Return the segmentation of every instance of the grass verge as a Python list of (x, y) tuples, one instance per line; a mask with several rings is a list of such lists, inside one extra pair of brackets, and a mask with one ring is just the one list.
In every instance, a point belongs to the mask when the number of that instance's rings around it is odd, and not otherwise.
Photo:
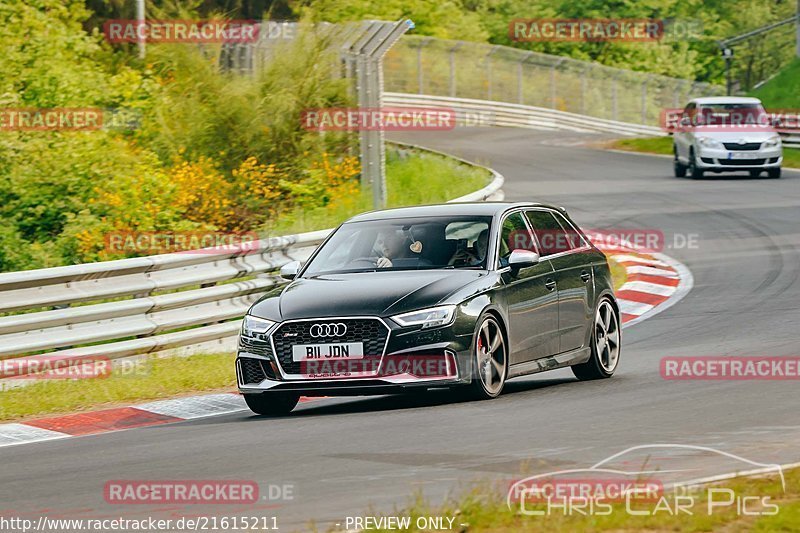
[[(491, 177), (486, 170), (468, 165), (440, 155), (403, 149), (387, 148), (386, 165), (387, 207), (440, 203), (480, 189), (487, 185)], [(298, 209), (290, 213), (284, 214), (271, 231), (276, 235), (299, 233), (334, 227), (353, 215), (373, 209), (371, 190), (363, 190), (357, 195), (339, 202), (332, 202), (326, 206), (308, 210)]]
[[(669, 531), (691, 532), (708, 531), (800, 531), (800, 468), (785, 471), (786, 489), (784, 493), (778, 476), (759, 478), (739, 478), (716, 484), (700, 487), (693, 491), (682, 494), (683, 500), (676, 500), (674, 490), (666, 489), (662, 498), (646, 502), (631, 501), (629, 509), (643, 514), (635, 515), (627, 511), (625, 502), (611, 503), (609, 508), (585, 506), (582, 513), (574, 509), (581, 505), (576, 500), (575, 508), (552, 505), (549, 510), (545, 504), (525, 506), (530, 510), (543, 512), (539, 517), (521, 513), (519, 503), (510, 510), (506, 503), (506, 492), (497, 485), (492, 489), (480, 487), (440, 507), (430, 507), (418, 496), (409, 508), (395, 516), (410, 517), (410, 527), (402, 531), (423, 531), (416, 526), (418, 517), (450, 517), (459, 531), (503, 533), (522, 531), (572, 532), (581, 531), (595, 532), (606, 531), (620, 532)], [(683, 511), (676, 511), (678, 504), (683, 505)], [(712, 504), (727, 503), (709, 507), (709, 496)], [(710, 493), (709, 488), (719, 492)]]
[(191, 392), (216, 391), (223, 389), (235, 390), (235, 378), (232, 353), (218, 353), (195, 355), (186, 357), (148, 358), (124, 372), (116, 368), (109, 376), (89, 379), (71, 380), (48, 380), (0, 392), (0, 421), (4, 422), (37, 416), (74, 412), (121, 404), (174, 397)]
[(759, 98), (767, 109), (787, 108), (792, 109), (797, 109), (800, 105), (800, 92), (797, 90), (800, 85), (800, 59), (795, 59), (775, 77), (759, 88), (751, 92), (750, 95)]
[[(608, 147), (613, 149), (637, 152), (670, 155), (672, 154), (672, 138), (668, 137), (636, 138), (619, 139), (612, 142)], [(783, 166), (789, 168), (800, 168), (800, 149), (783, 147), (783, 151), (784, 157)]]

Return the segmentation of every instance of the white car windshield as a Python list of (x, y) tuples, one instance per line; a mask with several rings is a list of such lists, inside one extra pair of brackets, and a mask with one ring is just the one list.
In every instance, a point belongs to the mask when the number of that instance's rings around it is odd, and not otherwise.
[(304, 278), (323, 274), (385, 270), (414, 270), (448, 268), (484, 269), (486, 264), (491, 217), (455, 216), (448, 217), (404, 218), (346, 223), (325, 243), (303, 273)]

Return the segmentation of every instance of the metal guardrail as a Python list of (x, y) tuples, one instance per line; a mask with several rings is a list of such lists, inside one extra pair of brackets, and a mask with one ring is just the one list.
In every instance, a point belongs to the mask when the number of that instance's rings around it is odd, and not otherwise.
[[(36, 371), (43, 358), (67, 366), (92, 357), (115, 359), (235, 337), (240, 328), (241, 318), (252, 303), (277, 282), (274, 272), (289, 261), (306, 259), (332, 230), (325, 230), (267, 239), (248, 244), (247, 249), (225, 250), (209, 249), (111, 261), (0, 274), (0, 313), (23, 312), (0, 317), (0, 359), (14, 359), (13, 363), (1, 376), (12, 379)], [(504, 177), (488, 168), (493, 178), (486, 187), (451, 201), (478, 201), (498, 198)], [(116, 298), (121, 300), (91, 303)]]
[(782, 130), (778, 129), (779, 132), (782, 138), (782, 142), (785, 147), (796, 148), (800, 148), (800, 130), (796, 129), (788, 130)]
[(454, 110), (457, 123), (476, 123), (487, 126), (499, 126), (568, 131), (614, 133), (626, 135), (667, 135), (663, 129), (656, 127), (610, 120), (545, 108), (492, 101), (440, 96), (394, 93), (385, 93), (383, 98), (386, 105), (392, 107), (424, 107), (429, 106), (446, 107)]

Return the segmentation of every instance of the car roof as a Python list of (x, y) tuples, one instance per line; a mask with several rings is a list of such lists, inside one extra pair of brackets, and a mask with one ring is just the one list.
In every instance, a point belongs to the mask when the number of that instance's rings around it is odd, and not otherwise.
[(563, 208), (545, 204), (529, 202), (455, 202), (451, 203), (395, 208), (372, 211), (360, 214), (348, 219), (345, 223), (396, 218), (403, 218), (449, 216), (469, 215), (482, 216), (494, 216), (516, 207), (542, 207), (559, 210), (565, 212)]
[(714, 97), (704, 97), (696, 98), (690, 101), (698, 104), (761, 104), (760, 99), (753, 97), (718, 96)]

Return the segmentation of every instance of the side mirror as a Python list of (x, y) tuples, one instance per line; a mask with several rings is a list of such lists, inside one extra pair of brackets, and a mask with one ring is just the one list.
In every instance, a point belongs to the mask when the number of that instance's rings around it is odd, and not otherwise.
[(528, 250), (520, 249), (514, 249), (509, 256), (509, 266), (514, 270), (518, 270), (522, 268), (534, 266), (539, 263), (540, 259), (539, 254)]
[(300, 269), (301, 265), (300, 261), (292, 261), (280, 267), (280, 277), (289, 280), (293, 280), (297, 275)]

